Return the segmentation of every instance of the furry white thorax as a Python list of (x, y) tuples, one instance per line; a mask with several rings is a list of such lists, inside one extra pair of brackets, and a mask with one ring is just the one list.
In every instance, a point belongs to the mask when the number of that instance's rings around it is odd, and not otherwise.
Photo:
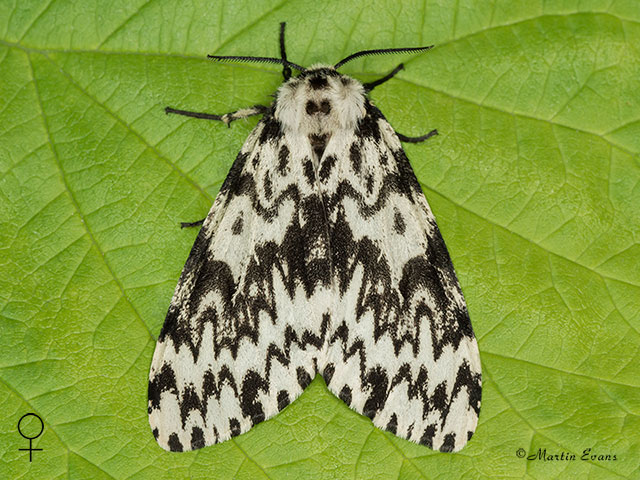
[(358, 121), (365, 116), (365, 90), (362, 84), (353, 78), (340, 74), (331, 66), (318, 64), (310, 67), (299, 77), (293, 77), (279, 87), (276, 97), (275, 118), (280, 121), (286, 131), (303, 135), (318, 134), (326, 133), (330, 135), (336, 131), (345, 129), (352, 130), (356, 128)]

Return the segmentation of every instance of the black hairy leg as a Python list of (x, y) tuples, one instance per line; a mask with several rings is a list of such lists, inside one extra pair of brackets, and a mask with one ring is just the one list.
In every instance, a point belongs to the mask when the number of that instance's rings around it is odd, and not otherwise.
[(283, 62), (284, 66), (282, 72), (284, 81), (288, 81), (292, 74), (291, 68), (286, 64), (287, 60), (285, 45), (285, 30), (286, 22), (280, 22), (280, 46), (281, 58)]
[(180, 222), (181, 228), (187, 228), (199, 226), (202, 226), (206, 218), (201, 220), (192, 222)]
[(376, 87), (386, 82), (392, 78), (400, 71), (404, 69), (404, 65), (401, 63), (392, 71), (388, 74), (381, 78), (372, 82), (367, 83), (363, 83), (366, 92), (370, 92)]
[(176, 114), (201, 119), (222, 121), (224, 123), (228, 125), (233, 121), (244, 118), (247, 118), (251, 116), (264, 114), (269, 111), (269, 107), (262, 105), (255, 105), (251, 107), (220, 115), (201, 112), (196, 112), (165, 107), (165, 114)]
[(419, 143), (424, 141), (438, 134), (438, 131), (435, 129), (424, 135), (416, 137), (408, 137), (397, 132), (395, 133), (402, 142), (413, 143)]

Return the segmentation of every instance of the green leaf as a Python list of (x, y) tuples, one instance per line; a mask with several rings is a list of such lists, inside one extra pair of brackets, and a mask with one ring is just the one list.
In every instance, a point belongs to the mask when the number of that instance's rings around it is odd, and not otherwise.
[[(0, 396), (1, 477), (6, 478), (238, 478), (298, 479), (355, 478), (640, 478), (640, 9), (634, 0), (527, 2), (461, 0), (457, 2), (316, 2), (305, 0), (257, 2), (85, 1), (6, 1), (0, 3)], [(344, 72), (370, 82), (404, 61), (406, 69), (372, 95), (397, 131), (416, 136), (438, 127), (440, 135), (422, 145), (407, 145), (407, 153), (437, 217), (464, 290), (482, 356), (484, 393), (478, 431), (463, 452), (443, 455), (383, 433), (329, 394), (320, 377), (284, 412), (234, 440), (191, 453), (169, 454), (158, 448), (147, 422), (146, 391), (150, 360), (175, 284), (197, 232), (178, 229), (178, 222), (203, 218), (254, 120), (231, 126), (163, 114), (164, 105), (221, 113), (268, 100), (282, 79), (278, 67), (210, 63), (205, 54), (278, 55), (278, 23), (287, 20), (287, 56), (297, 63), (334, 62), (359, 49), (437, 44), (430, 53), (397, 57), (371, 57), (348, 64)], [(46, 424), (31, 463), (15, 424), (27, 412), (37, 413)], [(528, 453), (577, 455), (575, 460), (542, 461), (517, 458), (519, 447)], [(616, 459), (580, 459), (584, 449)]]

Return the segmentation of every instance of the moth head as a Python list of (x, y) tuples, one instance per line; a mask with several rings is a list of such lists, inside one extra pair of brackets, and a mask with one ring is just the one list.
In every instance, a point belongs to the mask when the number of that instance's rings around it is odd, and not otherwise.
[(321, 65), (314, 65), (304, 70), (299, 76), (291, 78), (280, 86), (277, 92), (275, 106), (275, 116), (282, 124), (285, 129), (292, 131), (304, 130), (300, 133), (316, 132), (324, 130), (329, 131), (340, 129), (352, 129), (356, 127), (357, 123), (365, 114), (365, 90), (362, 84), (355, 79), (339, 73), (333, 66)]
[[(283, 74), (286, 80), (277, 91), (274, 114), (285, 130), (305, 134), (315, 134), (330, 133), (337, 130), (356, 128), (358, 121), (365, 116), (366, 87), (356, 80), (338, 72), (340, 67), (351, 61), (364, 56), (398, 53), (417, 52), (428, 50), (433, 46), (380, 49), (359, 51), (343, 59), (334, 65), (316, 65), (306, 68), (287, 60), (284, 47), (284, 23), (281, 23), (280, 41), (281, 45), (281, 58), (245, 56), (227, 56), (209, 55), (208, 57), (217, 60), (228, 60), (248, 62), (260, 62), (284, 65)], [(302, 73), (296, 77), (291, 77), (292, 68)], [(400, 69), (401, 65), (385, 78), (388, 79)], [(370, 89), (381, 81), (368, 84)]]

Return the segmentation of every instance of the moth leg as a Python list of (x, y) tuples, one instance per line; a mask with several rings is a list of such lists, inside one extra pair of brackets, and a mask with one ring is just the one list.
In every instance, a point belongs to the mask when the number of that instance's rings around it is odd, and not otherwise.
[(181, 228), (188, 228), (198, 226), (202, 226), (205, 220), (206, 219), (203, 219), (198, 221), (192, 222), (180, 222)]
[(438, 134), (437, 130), (435, 129), (424, 135), (416, 137), (408, 137), (397, 132), (396, 133), (396, 134), (400, 140), (400, 141), (410, 143), (419, 143), (428, 139)]
[(363, 84), (366, 92), (370, 92), (376, 87), (384, 83), (392, 78), (400, 71), (404, 69), (404, 65), (401, 63), (391, 72), (385, 76), (379, 79), (372, 82), (366, 83)]
[[(285, 45), (285, 30), (286, 22), (280, 22), (280, 46), (281, 58), (285, 63), (287, 60)], [(292, 73), (290, 67), (285, 64), (282, 72), (285, 82), (290, 78)]]
[(191, 117), (210, 120), (216, 120), (221, 121), (229, 126), (231, 122), (236, 120), (266, 113), (269, 109), (269, 107), (262, 105), (254, 105), (254, 106), (221, 115), (175, 109), (171, 107), (165, 107), (165, 114), (176, 114)]

